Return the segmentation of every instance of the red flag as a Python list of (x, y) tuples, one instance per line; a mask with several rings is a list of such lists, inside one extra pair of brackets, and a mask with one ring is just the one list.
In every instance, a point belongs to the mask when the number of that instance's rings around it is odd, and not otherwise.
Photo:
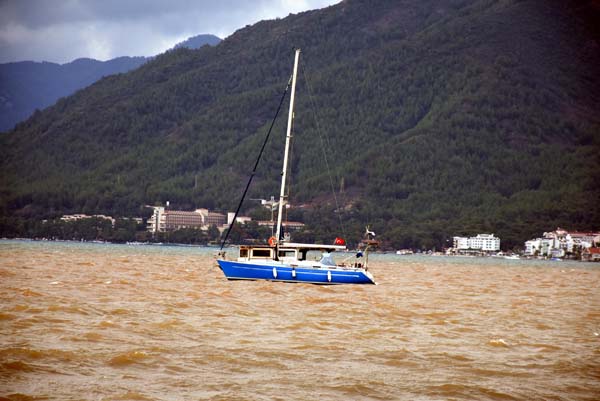
[(334, 245), (345, 245), (346, 243), (344, 239), (342, 238), (336, 237), (334, 243)]

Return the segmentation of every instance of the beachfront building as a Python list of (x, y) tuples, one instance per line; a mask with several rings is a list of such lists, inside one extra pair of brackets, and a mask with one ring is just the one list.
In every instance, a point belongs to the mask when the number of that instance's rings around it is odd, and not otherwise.
[(479, 249), (485, 252), (496, 252), (500, 250), (500, 239), (496, 237), (492, 234), (479, 234), (475, 237), (469, 238), (469, 244), (471, 249)]
[(174, 231), (180, 229), (185, 229), (189, 228), (194, 229), (201, 229), (204, 222), (201, 214), (195, 211), (188, 211), (168, 210), (164, 212), (165, 220), (165, 227), (166, 231)]
[(591, 247), (583, 250), (582, 255), (582, 260), (585, 261), (596, 262), (600, 262), (600, 248), (596, 247)]
[(500, 239), (492, 234), (479, 234), (474, 237), (453, 237), (453, 250), (457, 253), (468, 253), (472, 251), (483, 253), (488, 253), (500, 251)]
[(595, 243), (600, 243), (600, 232), (578, 232), (576, 231), (570, 232), (559, 227), (554, 231), (544, 232), (542, 237), (526, 241), (524, 254), (527, 256), (534, 256), (556, 258), (561, 258), (571, 254), (582, 253), (587, 249), (593, 247)]
[(147, 231), (151, 232), (151, 233), (155, 234), (159, 232), (166, 232), (166, 225), (165, 221), (166, 217), (164, 211), (165, 213), (165, 207), (156, 206), (152, 207), (153, 211), (153, 215), (148, 219), (147, 224)]
[(77, 214), (74, 214), (70, 215), (63, 215), (60, 219), (60, 220), (68, 222), (87, 219), (94, 219), (92, 218), (100, 219), (109, 220), (113, 226), (115, 225), (115, 221), (116, 221), (113, 217), (104, 215), (95, 215)]
[[(188, 228), (208, 230), (210, 226), (216, 226), (220, 232), (226, 231), (233, 221), (235, 214), (230, 212), (226, 215), (203, 208), (196, 209), (195, 211), (188, 211), (170, 210), (160, 206), (150, 206), (154, 211), (153, 215), (148, 219), (147, 226), (147, 230), (154, 234), (161, 232), (168, 232)], [(286, 221), (281, 224), (286, 232), (293, 231), (297, 231), (303, 229), (305, 225), (300, 222)], [(240, 224), (245, 225), (252, 221), (251, 217), (245, 216), (237, 216), (235, 220)], [(274, 221), (257, 221), (258, 226), (265, 226), (273, 228)]]
[(200, 209), (196, 209), (195, 213), (200, 213), (202, 220), (202, 229), (208, 229), (212, 224), (218, 227), (225, 225), (227, 221), (226, 215), (216, 212), (209, 211), (208, 209), (202, 208)]
[(534, 239), (526, 241), (524, 245), (524, 255), (531, 256), (533, 256), (539, 254), (540, 250), (542, 247), (542, 238), (536, 238), (538, 239)]
[(154, 214), (148, 219), (147, 230), (152, 233), (165, 232), (188, 228), (205, 230), (208, 230), (210, 226), (214, 225), (218, 227), (225, 225), (226, 221), (226, 215), (219, 213), (210, 211), (207, 209), (197, 209), (194, 211), (189, 211), (169, 210), (164, 207), (158, 206), (153, 206)]
[[(282, 226), (285, 231), (297, 231), (302, 230), (305, 226), (305, 224), (300, 222), (288, 221), (283, 221)], [(274, 229), (275, 223), (272, 221), (265, 220), (261, 221), (257, 221), (258, 225), (261, 226), (265, 226)]]
[[(293, 231), (297, 231), (301, 230), (305, 227), (304, 223), (292, 221), (283, 221), (282, 224), (283, 229), (287, 232)], [(256, 222), (259, 227), (268, 227), (273, 231), (276, 223), (272, 220), (257, 220)], [(243, 225), (247, 224), (252, 221), (252, 218), (247, 216), (236, 216), (236, 222)], [(227, 229), (232, 222), (235, 214), (230, 212), (228, 213), (227, 224), (222, 228)]]
[(253, 220), (252, 219), (252, 218), (248, 216), (240, 216), (235, 217), (235, 214), (234, 212), (229, 212), (227, 216), (227, 226), (231, 225), (234, 217), (236, 222), (243, 225)]
[(565, 253), (563, 249), (560, 248), (558, 241), (554, 238), (537, 238), (525, 242), (524, 256), (536, 256), (553, 257), (558, 258), (563, 257)]
[(453, 249), (456, 250), (465, 250), (469, 249), (469, 238), (467, 237), (453, 237)]
[[(237, 216), (232, 212), (225, 214), (215, 212), (205, 208), (199, 208), (193, 211), (172, 210), (168, 208), (168, 202), (167, 207), (161, 206), (146, 206), (153, 209), (153, 213), (147, 222), (147, 231), (153, 234), (173, 231), (186, 228), (199, 229), (206, 231), (212, 226), (216, 226), (218, 230), (222, 233), (228, 229), (233, 222), (235, 216), (235, 222), (242, 225), (246, 225), (252, 222), (252, 218), (247, 216)], [(304, 223), (291, 221), (285, 221), (281, 223), (285, 232), (297, 231), (304, 228)], [(260, 220), (255, 223), (260, 227), (268, 227), (273, 230), (275, 224), (273, 220)]]

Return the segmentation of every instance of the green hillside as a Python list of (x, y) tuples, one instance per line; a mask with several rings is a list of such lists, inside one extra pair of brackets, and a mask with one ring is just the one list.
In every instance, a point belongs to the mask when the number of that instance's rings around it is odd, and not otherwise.
[[(1, 138), (1, 228), (3, 235), (26, 235), (29, 221), (77, 212), (140, 216), (142, 205), (169, 202), (179, 208), (205, 207), (230, 211), (236, 206), (291, 70), (294, 46), (302, 49), (292, 168), (291, 204), (299, 205), (289, 213), (311, 226), (302, 239), (328, 240), (340, 231), (322, 148), (326, 148), (347, 237), (357, 239), (367, 223), (392, 247), (442, 247), (452, 235), (494, 231), (508, 247), (559, 225), (574, 229), (600, 229), (600, 82), (597, 69), (600, 64), (599, 8), (597, 1), (417, 1), (347, 0), (335, 6), (243, 28), (213, 48), (172, 50), (130, 73), (109, 77), (37, 114)], [(262, 198), (277, 194), (286, 119), (280, 117), (249, 197)], [(257, 206), (247, 201), (247, 209)]]

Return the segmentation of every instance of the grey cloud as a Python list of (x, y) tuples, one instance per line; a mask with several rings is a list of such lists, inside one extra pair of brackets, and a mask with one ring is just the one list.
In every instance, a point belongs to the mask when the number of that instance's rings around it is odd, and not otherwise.
[(258, 0), (254, 1), (236, 0), (206, 1), (179, 0), (175, 1), (157, 0), (52, 0), (0, 0), (0, 62), (23, 60), (66, 62), (78, 57), (89, 57), (103, 59), (126, 55), (136, 56), (140, 55), (149, 56), (165, 50), (179, 41), (196, 34), (209, 33), (225, 38), (237, 29), (260, 20), (282, 17), (305, 10), (324, 7), (335, 3), (340, 0)]

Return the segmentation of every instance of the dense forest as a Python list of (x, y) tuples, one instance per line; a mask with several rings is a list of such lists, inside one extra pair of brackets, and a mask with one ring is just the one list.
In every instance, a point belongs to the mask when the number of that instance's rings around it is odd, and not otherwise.
[[(291, 71), (294, 47), (302, 49), (295, 118), (289, 218), (307, 223), (307, 231), (296, 234), (302, 240), (329, 241), (341, 232), (351, 241), (357, 241), (368, 224), (388, 248), (441, 248), (454, 236), (489, 232), (501, 237), (504, 249), (520, 245), (526, 239), (558, 227), (581, 230), (600, 229), (600, 79), (600, 9), (595, 1), (475, 0), (346, 0), (335, 6), (263, 22), (239, 30), (215, 47), (171, 50), (129, 73), (107, 77), (42, 111), (0, 137), (0, 236), (27, 236), (35, 222), (69, 213), (108, 214), (118, 217), (142, 216), (148, 213), (143, 206), (169, 203), (180, 209), (207, 208), (230, 212), (236, 207)], [(248, 198), (265, 198), (278, 194), (286, 118), (278, 118)], [(260, 214), (256, 201), (247, 201), (242, 212)]]

